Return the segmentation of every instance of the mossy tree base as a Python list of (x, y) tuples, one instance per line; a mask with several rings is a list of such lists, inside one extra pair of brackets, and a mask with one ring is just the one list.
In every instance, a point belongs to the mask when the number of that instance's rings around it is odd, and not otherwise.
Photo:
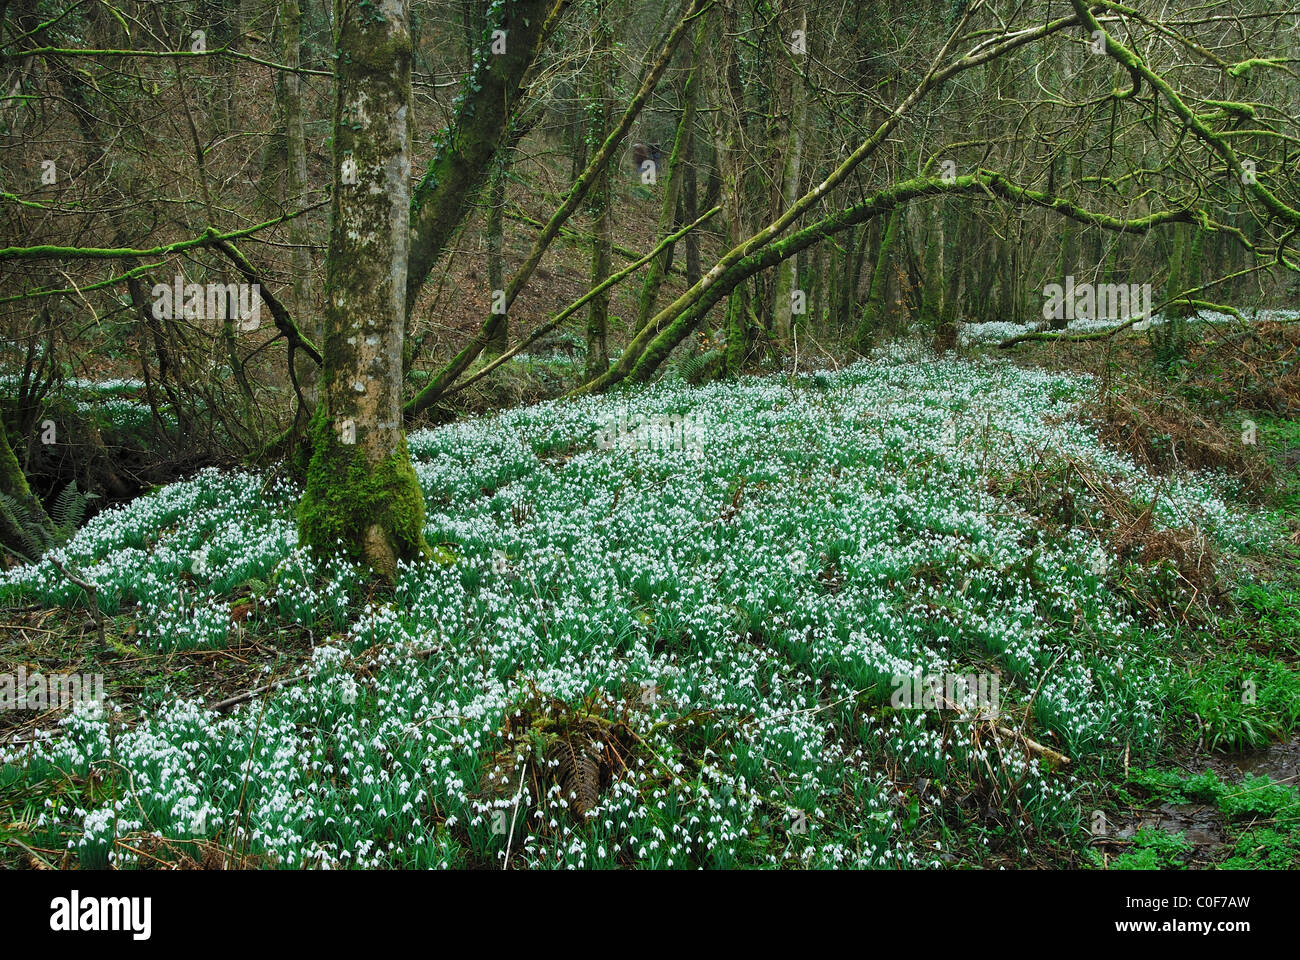
[(313, 451), (306, 488), (299, 509), (300, 536), (303, 541), (324, 548), (335, 544), (339, 553), (358, 563), (366, 564), (386, 579), (393, 580), (399, 562), (414, 562), (432, 555), (422, 535), (425, 514), (423, 499), (403, 436), (393, 454), (374, 468), (356, 445), (345, 445), (319, 410), (312, 427)]
[(312, 450), (299, 517), (300, 541), (321, 553), (345, 555), (392, 581), (400, 562), (418, 560), (429, 553), (422, 537), (424, 507), (403, 431), (401, 402), (408, 258), (410, 250), (410, 159), (411, 43), (408, 5), (402, 0), (383, 0), (376, 9), (339, 4), (337, 31), (337, 95), (333, 122), (334, 178), (326, 284), (325, 335), (318, 405), (310, 428)]

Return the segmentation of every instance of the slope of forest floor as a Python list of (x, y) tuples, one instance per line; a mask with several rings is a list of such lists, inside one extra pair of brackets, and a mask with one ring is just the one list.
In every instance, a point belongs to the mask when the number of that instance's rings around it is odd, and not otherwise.
[[(0, 863), (29, 866), (729, 867), (734, 866), (1295, 866), (1300, 816), (1293, 738), (1300, 719), (1300, 563), (1288, 459), (1298, 440), (1293, 410), (1259, 401), (1258, 441), (1246, 455), (1198, 463), (1181, 455), (1181, 434), (1163, 444), (1124, 430), (1115, 371), (1087, 374), (1081, 357), (1055, 370), (982, 357), (940, 359), (901, 346), (839, 371), (689, 387), (673, 380), (637, 392), (539, 404), (412, 434), (434, 559), (379, 591), (344, 563), (312, 557), (296, 545), (295, 485), (273, 474), (208, 471), (94, 516), (54, 558), (95, 589), (95, 603), (49, 560), (0, 574), (0, 663), (37, 671), (104, 675), (108, 709), (0, 713)], [(996, 702), (900, 702), (899, 692), (954, 674), (996, 685)], [(1228, 424), (1257, 402), (1234, 398), (1204, 445), (1228, 450)]]

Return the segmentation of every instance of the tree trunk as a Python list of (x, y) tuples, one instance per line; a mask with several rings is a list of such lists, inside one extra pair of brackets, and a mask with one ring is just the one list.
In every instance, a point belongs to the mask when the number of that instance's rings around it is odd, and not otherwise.
[[(505, 293), (505, 303), (507, 310), (530, 278), (550, 244), (588, 193), (602, 170), (613, 160), (615, 149), (655, 88), (681, 39), (705, 0), (683, 0), (677, 23), (666, 38), (657, 58), (649, 69), (640, 88), (607, 138), (598, 148), (536, 240), (531, 250), (507, 285)], [(405, 405), (405, 416), (413, 417), (434, 403), (475, 360), (483, 348), (490, 329), (490, 318), (470, 342), (438, 371), (432, 379)], [(554, 17), (569, 0), (555, 0)], [(527, 0), (519, 0), (512, 9), (516, 14)], [(444, 222), (445, 218), (434, 213), (431, 217), (435, 222)], [(416, 260), (413, 247), (412, 270)]]
[[(683, 224), (693, 223), (699, 218), (697, 147), (694, 124), (688, 131), (685, 173), (683, 187)], [(692, 230), (685, 239), (685, 261), (686, 281), (689, 286), (694, 286), (702, 277), (698, 233)]]
[(410, 258), (407, 276), (406, 309), (408, 316), (414, 308), (418, 295), (454, 230), (458, 227), (477, 196), (490, 162), (506, 134), (522, 92), (524, 75), (534, 61), (539, 48), (549, 36), (569, 0), (520, 0), (491, 8), (500, 12), (487, 27), (505, 31), (505, 53), (493, 53), (491, 32), (484, 32), (485, 43), (476, 53), (477, 68), (449, 130), (439, 139), (437, 151), (412, 195)]
[[(604, 0), (597, 0), (594, 12), (595, 49), (592, 55), (596, 61), (592, 87), (589, 93), (592, 119), (590, 137), (591, 143), (602, 143), (609, 134), (612, 123), (612, 90), (615, 79), (615, 67), (613, 59), (613, 31)], [(610, 274), (611, 234), (610, 212), (611, 200), (610, 167), (607, 163), (592, 188), (590, 205), (595, 241), (592, 247), (590, 284), (593, 289), (599, 286)], [(587, 354), (583, 382), (594, 379), (607, 371), (609, 366), (607, 339), (609, 292), (605, 290), (593, 297), (589, 304), (586, 337)]]
[[(790, 117), (783, 159), (781, 185), (781, 197), (783, 210), (794, 205), (801, 195), (800, 178), (807, 106), (805, 83), (802, 76), (797, 74), (782, 51), (778, 65), (779, 74), (786, 88), (782, 101), (790, 103)], [(796, 282), (796, 261), (792, 258), (782, 262), (777, 269), (774, 298), (773, 336), (781, 349), (789, 349), (792, 337), (793, 308), (792, 297)], [(800, 9), (796, 15), (799, 30), (806, 36), (807, 26), (807, 9)], [(795, 54), (796, 63), (801, 62), (807, 56)]]
[(428, 552), (423, 539), (424, 503), (406, 445), (401, 409), (402, 365), (410, 223), (411, 44), (407, 0), (385, 0), (373, 14), (340, 0), (335, 9), (337, 40), (333, 199), (326, 282), (325, 337), (319, 403), (313, 423), (313, 454), (299, 514), (301, 542), (326, 552), (340, 551), (391, 581), (400, 561), (416, 561)]
[(868, 224), (864, 225), (857, 231), (856, 252), (851, 273), (850, 286), (852, 292), (849, 307), (851, 316), (855, 316), (860, 308), (861, 304), (861, 284), (868, 249), (877, 247), (879, 243), (879, 219), (874, 219)]
[[(735, 7), (727, 3), (720, 11), (721, 21), (715, 60), (716, 67), (712, 91), (717, 118), (715, 151), (721, 189), (721, 199), (729, 230), (728, 247), (735, 248), (749, 233), (745, 210), (744, 166), (742, 152), (744, 113), (744, 97), (734, 39), (739, 29)], [(732, 376), (738, 374), (749, 349), (749, 332), (746, 313), (746, 283), (730, 295), (726, 316), (726, 350), (723, 373)]]
[[(683, 179), (683, 167), (695, 121), (698, 84), (697, 50), (706, 35), (704, 31), (707, 20), (702, 18), (695, 37), (687, 42), (686, 60), (689, 65), (687, 78), (682, 93), (682, 111), (662, 187), (663, 191), (657, 235), (661, 238), (672, 233)], [(636, 329), (641, 330), (654, 311), (660, 286), (671, 264), (674, 247), (670, 246), (650, 262), (642, 285)], [(694, 222), (692, 217), (684, 222)]]
[[(302, 109), (301, 78), (292, 69), (283, 72), (278, 89), (286, 147), (285, 201), (290, 210), (302, 204), (307, 185), (307, 167)], [(313, 343), (322, 342), (319, 312), (312, 301), (310, 235), (306, 217), (299, 216), (290, 221), (288, 229), (292, 249), (293, 281), (292, 313)], [(300, 64), (302, 18), (299, 0), (285, 0), (280, 4), (281, 26), (283, 33), (282, 60), (290, 69)], [(302, 351), (294, 351), (295, 374), (307, 405), (306, 416), (311, 417), (317, 403), (317, 364)]]
[[(503, 148), (495, 164), (489, 183), (486, 227), (488, 254), (487, 260), (489, 284), (494, 302), (497, 290), (505, 290), (504, 239), (504, 211), (506, 196), (507, 173), (510, 166), (511, 149), (507, 146)], [(509, 338), (508, 310), (494, 315), (494, 320), (484, 350), (489, 357), (498, 356), (508, 348)]]
[[(1077, 274), (1077, 227), (1074, 223), (1067, 221), (1059, 225), (1060, 235), (1059, 254), (1055, 274), (1051, 279), (1054, 283), (1065, 284), (1065, 276), (1076, 275), (1076, 282), (1083, 282), (1086, 278)], [(1051, 329), (1066, 329), (1070, 321), (1068, 316), (1063, 312), (1061, 317), (1051, 319), (1050, 324)], [(1074, 194), (1073, 184), (1078, 180), (1065, 183), (1061, 190), (1062, 194), (1072, 198)], [(1062, 157), (1058, 162), (1058, 166), (1061, 171), (1060, 178), (1064, 182), (1065, 161)], [(1078, 176), (1077, 164), (1074, 175)]]
[(37, 559), (27, 555), (35, 548), (31, 542), (33, 538), (27, 528), (37, 526), (48, 529), (50, 521), (38, 497), (33, 494), (7, 437), (7, 430), (2, 416), (0, 416), (0, 491), (15, 502), (16, 508), (12, 510), (8, 504), (0, 502), (0, 545), (9, 547), (28, 559)]
[[(300, 65), (302, 16), (299, 0), (283, 0), (280, 6), (284, 36), (282, 59), (290, 69), (283, 73), (281, 90), (283, 119), (286, 142), (286, 199), (291, 208), (302, 204), (308, 178), (302, 108), (301, 78), (293, 71)], [(314, 342), (320, 340), (319, 321), (314, 319), (316, 312), (311, 301), (311, 259), (308, 247), (310, 240), (307, 219), (301, 216), (290, 221), (288, 229), (293, 251), (293, 316), (305, 319), (308, 334)]]
[(824, 334), (822, 318), (823, 291), (824, 285), (824, 272), (822, 268), (823, 258), (823, 245), (819, 243), (813, 247), (809, 257), (808, 282), (812, 288), (809, 299), (809, 315), (811, 319), (810, 323), (815, 337)]
[(936, 327), (934, 346), (941, 353), (956, 346), (958, 336), (957, 323), (961, 315), (961, 279), (963, 274), (966, 245), (964, 237), (964, 223), (959, 205), (956, 201), (944, 200), (943, 241), (940, 272), (938, 282), (942, 295)]

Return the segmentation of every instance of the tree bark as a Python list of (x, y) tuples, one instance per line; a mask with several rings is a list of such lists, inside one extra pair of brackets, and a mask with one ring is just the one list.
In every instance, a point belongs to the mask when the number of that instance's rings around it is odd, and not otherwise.
[[(9, 441), (3, 417), (0, 417), (0, 492), (13, 499), (21, 510), (28, 515), (30, 522), (48, 526), (49, 519), (39, 499), (32, 493)], [(19, 518), (10, 518), (9, 511), (0, 504), (0, 544), (21, 548), (23, 540), (21, 530), (17, 525)]]
[(441, 135), (435, 154), (412, 196), (410, 256), (407, 274), (406, 315), (413, 310), (420, 291), (447, 242), (477, 196), (491, 159), (504, 139), (524, 88), (524, 78), (569, 0), (518, 0), (500, 5), (499, 17), (487, 26), (504, 31), (504, 53), (494, 53), (492, 33), (485, 31), (476, 56), (478, 67), (470, 79), (457, 115), (448, 130)]
[[(663, 193), (658, 225), (659, 238), (674, 232), (674, 220), (684, 178), (684, 167), (695, 122), (698, 79), (697, 49), (704, 39), (707, 20), (702, 18), (695, 36), (687, 41), (686, 56), (689, 70), (682, 92), (682, 111), (662, 187)], [(639, 332), (653, 314), (657, 301), (659, 288), (671, 265), (674, 247), (670, 246), (651, 262), (642, 284), (636, 328)], [(687, 209), (683, 215), (684, 222), (693, 222), (691, 211)]]
[[(721, 200), (728, 227), (728, 246), (735, 249), (750, 233), (745, 212), (745, 189), (742, 150), (744, 115), (744, 94), (734, 39), (738, 32), (738, 16), (734, 4), (728, 3), (721, 7), (712, 94), (718, 120), (715, 149), (721, 185)], [(747, 282), (730, 292), (725, 323), (726, 348), (722, 372), (733, 377), (739, 373), (749, 350), (749, 328), (747, 318)]]
[[(612, 88), (615, 78), (615, 66), (613, 58), (613, 30), (609, 20), (605, 0), (596, 0), (593, 29), (595, 37), (595, 75), (589, 94), (589, 108), (591, 112), (590, 139), (592, 143), (603, 143), (609, 134), (613, 119)], [(599, 288), (610, 272), (611, 250), (611, 187), (610, 166), (606, 164), (592, 188), (589, 209), (592, 217), (595, 240), (592, 247), (590, 285), (592, 289)], [(586, 335), (586, 357), (584, 381), (593, 379), (607, 371), (609, 364), (607, 333), (610, 296), (608, 290), (602, 290), (589, 302)]]
[(301, 542), (325, 552), (340, 551), (391, 581), (400, 562), (418, 560), (429, 551), (423, 539), (424, 503), (406, 445), (401, 412), (402, 367), (410, 228), (411, 46), (407, 0), (383, 0), (373, 12), (336, 0), (335, 13), (337, 37), (333, 199), (326, 282), (325, 337), (319, 404), (313, 422), (313, 453), (299, 515)]
[[(698, 14), (705, 0), (682, 0), (681, 12), (674, 27), (666, 38), (657, 58), (646, 74), (638, 91), (609, 135), (596, 151), (536, 240), (530, 252), (505, 288), (505, 305), (507, 310), (531, 277), (550, 244), (585, 197), (606, 165), (611, 162), (616, 148), (655, 88), (692, 19)], [(435, 375), (405, 406), (405, 416), (414, 417), (437, 401), (479, 356), (492, 326), (490, 316), (472, 340)], [(556, 0), (558, 7), (569, 0)]]
[[(295, 208), (302, 203), (307, 187), (307, 168), (302, 106), (301, 77), (291, 69), (282, 75), (279, 89), (286, 146), (285, 202), (290, 209)], [(318, 313), (311, 297), (311, 261), (309, 228), (305, 217), (299, 216), (290, 221), (288, 231), (292, 247), (293, 281), (293, 314), (305, 328), (308, 338), (317, 343), (322, 340)], [(289, 68), (297, 68), (300, 62), (302, 17), (299, 0), (283, 0), (280, 7), (283, 36), (282, 60)], [(306, 413), (310, 415), (317, 401), (316, 382), (316, 363), (300, 351), (295, 351), (295, 370), (309, 408)]]
[[(698, 195), (698, 171), (697, 158), (698, 154), (695, 127), (693, 123), (687, 132), (683, 190), (683, 220), (685, 224), (693, 223), (699, 216)], [(699, 282), (702, 273), (698, 235), (693, 231), (685, 239), (685, 272), (688, 286), (693, 286)]]
[[(800, 181), (807, 102), (804, 78), (796, 73), (787, 56), (783, 55), (778, 63), (785, 90), (783, 100), (791, 104), (787, 144), (784, 151), (781, 185), (783, 209), (787, 209), (796, 203), (800, 195)], [(779, 346), (788, 350), (792, 339), (793, 308), (792, 295), (796, 284), (795, 259), (787, 259), (778, 266), (774, 299), (773, 335)], [(801, 7), (797, 13), (797, 28), (807, 35), (807, 11)], [(795, 62), (803, 61), (805, 54)]]
[[(506, 196), (507, 175), (512, 151), (506, 146), (497, 158), (489, 182), (486, 227), (488, 254), (488, 271), (489, 285), (495, 298), (495, 291), (505, 289), (504, 238), (504, 211)], [(508, 348), (509, 338), (509, 326), (508, 311), (494, 315), (494, 320), (484, 351), (491, 357), (498, 356)]]

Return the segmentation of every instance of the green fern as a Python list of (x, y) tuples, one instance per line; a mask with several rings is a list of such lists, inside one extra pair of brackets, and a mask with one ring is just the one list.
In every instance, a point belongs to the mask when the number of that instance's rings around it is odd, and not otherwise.
[(26, 562), (33, 563), (51, 546), (51, 532), (44, 519), (29, 505), (6, 493), (0, 492), (0, 535), (4, 548)]
[(715, 349), (700, 353), (692, 353), (684, 355), (676, 364), (676, 374), (692, 386), (698, 385), (712, 378), (716, 373), (717, 369), (723, 358), (723, 352)]
[(60, 492), (53, 505), (50, 515), (55, 527), (55, 537), (59, 544), (65, 543), (84, 522), (89, 500), (95, 498), (96, 494), (79, 492), (75, 479)]
[(25, 562), (34, 563), (49, 549), (65, 544), (77, 531), (85, 517), (89, 501), (97, 495), (79, 492), (75, 480), (59, 493), (48, 516), (39, 511), (35, 501), (26, 504), (11, 495), (0, 492), (0, 536), (6, 549)]

